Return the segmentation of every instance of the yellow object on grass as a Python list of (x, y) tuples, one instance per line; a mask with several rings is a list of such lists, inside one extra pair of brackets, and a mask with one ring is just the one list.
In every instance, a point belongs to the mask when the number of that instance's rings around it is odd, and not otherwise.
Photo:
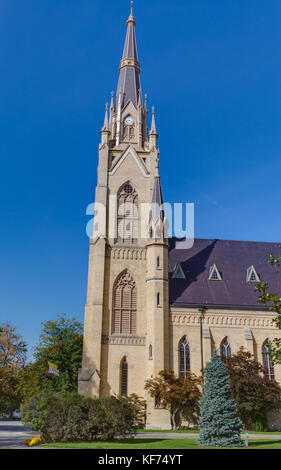
[(41, 442), (41, 438), (32, 438), (32, 439), (28, 441), (27, 440), (25, 444), (30, 446), (34, 446), (40, 444)]

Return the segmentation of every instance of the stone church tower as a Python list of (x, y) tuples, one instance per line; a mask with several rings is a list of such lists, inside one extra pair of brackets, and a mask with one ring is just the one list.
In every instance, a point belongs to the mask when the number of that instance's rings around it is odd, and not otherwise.
[[(78, 379), (79, 392), (86, 396), (99, 397), (136, 394), (147, 400), (146, 428), (171, 429), (169, 413), (144, 390), (145, 381), (156, 376), (163, 368), (172, 370), (182, 379), (191, 372), (199, 376), (216, 348), (221, 355), (229, 358), (243, 346), (264, 366), (267, 379), (281, 382), (281, 366), (272, 364), (270, 356), (270, 341), (281, 335), (274, 322), (274, 314), (267, 305), (261, 305), (254, 287), (259, 280), (267, 280), (270, 292), (280, 292), (280, 279), (267, 261), (270, 252), (276, 257), (280, 254), (279, 243), (208, 239), (195, 238), (192, 247), (177, 249), (177, 239), (171, 237), (167, 243), (167, 220), (165, 216), (159, 170), (159, 152), (153, 107), (149, 133), (147, 99), (143, 101), (135, 33), (135, 21), (131, 7), (122, 59), (121, 58), (116, 96), (112, 93), (110, 108), (106, 107), (99, 148), (98, 174), (95, 196), (95, 223), (93, 235), (90, 239), (87, 301), (85, 310), (83, 359)], [(281, 429), (281, 410), (268, 417), (271, 429)]]
[(149, 134), (147, 127), (148, 110), (146, 96), (144, 104), (141, 90), (140, 73), (135, 34), (135, 21), (131, 5), (131, 12), (127, 22), (127, 30), (123, 54), (120, 64), (118, 84), (115, 99), (112, 91), (109, 113), (107, 105), (101, 135), (95, 203), (99, 203), (103, 217), (99, 221), (99, 233), (90, 238), (87, 302), (85, 312), (83, 362), (79, 377), (79, 393), (88, 396), (128, 395), (134, 392), (147, 400), (147, 427), (170, 427), (169, 413), (165, 410), (157, 407), (144, 390), (145, 380), (154, 376), (161, 370), (169, 367), (169, 338), (168, 313), (169, 309), (168, 286), (168, 246), (165, 232), (167, 223), (162, 205), (163, 199), (158, 166), (159, 158), (155, 120), (153, 107), (151, 127)]

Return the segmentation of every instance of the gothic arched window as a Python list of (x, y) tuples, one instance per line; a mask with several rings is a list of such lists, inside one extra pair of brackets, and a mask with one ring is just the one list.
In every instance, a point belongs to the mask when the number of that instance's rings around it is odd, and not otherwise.
[(265, 369), (265, 373), (266, 377), (270, 380), (274, 380), (275, 378), (274, 371), (274, 367), (272, 363), (270, 355), (270, 351), (268, 343), (268, 340), (266, 340), (263, 345), (262, 349), (263, 365)]
[(117, 207), (117, 242), (132, 244), (133, 243), (137, 243), (138, 237), (138, 196), (136, 192), (128, 182), (121, 189), (118, 194)]
[(229, 359), (230, 357), (231, 359), (231, 348), (227, 337), (225, 337), (221, 344), (221, 356), (223, 356)]
[(120, 392), (121, 396), (127, 396), (128, 390), (128, 364), (125, 356), (121, 361), (120, 370)]
[(190, 371), (190, 349), (186, 337), (183, 337), (181, 341), (179, 347), (179, 373), (180, 377), (184, 378)]
[(136, 333), (136, 323), (137, 301), (137, 297), (136, 284), (132, 277), (128, 272), (124, 272), (124, 273), (120, 275), (115, 284), (113, 292), (113, 333), (121, 333), (132, 334)]

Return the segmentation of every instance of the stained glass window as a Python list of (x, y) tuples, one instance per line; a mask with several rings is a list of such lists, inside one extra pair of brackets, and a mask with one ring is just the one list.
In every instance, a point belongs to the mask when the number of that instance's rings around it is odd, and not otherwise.
[(231, 348), (227, 337), (226, 337), (221, 344), (221, 356), (223, 356), (227, 358), (231, 358)]
[(270, 351), (267, 339), (263, 345), (262, 349), (263, 365), (265, 369), (265, 373), (266, 377), (270, 380), (274, 380), (275, 378), (274, 371), (274, 367), (272, 363), (270, 355)]

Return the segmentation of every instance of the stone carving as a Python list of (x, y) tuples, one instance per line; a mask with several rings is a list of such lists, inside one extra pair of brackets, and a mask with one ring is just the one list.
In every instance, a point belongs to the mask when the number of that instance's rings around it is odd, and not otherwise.
[(118, 247), (119, 248), (109, 248), (107, 251), (107, 256), (110, 257), (110, 256), (114, 259), (120, 259), (139, 260), (146, 260), (146, 250), (141, 248), (132, 248), (126, 247), (122, 248)]
[(136, 288), (136, 284), (134, 280), (130, 274), (127, 271), (120, 275), (115, 284), (115, 289), (119, 288), (117, 287), (121, 287), (123, 288), (128, 286), (132, 289), (134, 289)]
[[(203, 324), (207, 325), (230, 326), (238, 326), (262, 328), (276, 328), (273, 322), (273, 318), (271, 317), (266, 318), (264, 317), (260, 318), (248, 316), (244, 317), (231, 315), (232, 316), (218, 315), (214, 315), (212, 316), (205, 316)], [(172, 313), (170, 316), (170, 324), (199, 324), (199, 315), (182, 314), (176, 314)]]
[(141, 346), (145, 346), (146, 342), (146, 337), (127, 335), (128, 336), (120, 335), (103, 335), (102, 338), (102, 344), (115, 345), (126, 345)]

